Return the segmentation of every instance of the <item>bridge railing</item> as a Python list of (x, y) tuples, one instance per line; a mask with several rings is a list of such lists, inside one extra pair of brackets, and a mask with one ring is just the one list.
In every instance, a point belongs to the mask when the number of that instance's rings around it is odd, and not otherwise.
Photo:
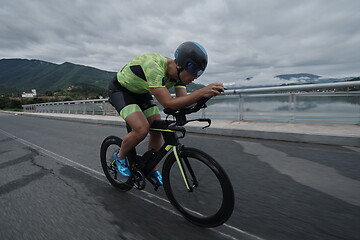
[[(219, 119), (241, 121), (263, 121), (286, 122), (298, 122), (356, 124), (360, 124), (360, 91), (335, 91), (336, 89), (356, 86), (360, 86), (360, 81), (350, 81), (348, 82), (343, 82), (323, 84), (314, 84), (274, 87), (244, 89), (226, 90), (223, 94), (213, 98), (208, 103), (208, 108), (191, 115), (192, 118), (201, 117), (209, 117), (213, 119)], [(23, 105), (23, 110), (27, 112), (54, 113), (79, 114), (104, 115), (118, 115), (114, 108), (108, 103), (107, 99), (95, 99), (93, 100), (86, 100), (54, 102)], [(162, 113), (162, 106), (158, 104), (158, 105)], [(304, 90), (315, 90), (310, 92)]]

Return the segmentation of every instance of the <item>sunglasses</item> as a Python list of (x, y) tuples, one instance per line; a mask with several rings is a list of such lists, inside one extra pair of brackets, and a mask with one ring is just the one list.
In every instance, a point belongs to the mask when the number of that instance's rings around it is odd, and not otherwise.
[(186, 66), (185, 70), (187, 71), (193, 76), (198, 78), (199, 77), (203, 74), (204, 71), (201, 68), (201, 67), (196, 64), (192, 62), (188, 62), (186, 65)]

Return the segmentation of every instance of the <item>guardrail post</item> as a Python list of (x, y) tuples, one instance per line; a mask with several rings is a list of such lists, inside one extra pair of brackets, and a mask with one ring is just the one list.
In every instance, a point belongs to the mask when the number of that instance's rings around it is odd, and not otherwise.
[(290, 93), (289, 98), (289, 122), (291, 123), (295, 122), (295, 114), (294, 116), (295, 110), (294, 112), (295, 104), (295, 95), (294, 93)]
[(297, 99), (297, 94), (294, 94), (293, 97), (293, 117), (295, 123), (296, 121), (296, 113)]
[(359, 114), (358, 123), (356, 123), (360, 125), (360, 103), (359, 106)]
[(105, 101), (101, 102), (104, 104), (102, 104), (103, 108), (103, 115), (106, 115), (106, 102)]
[(243, 95), (241, 94), (239, 94), (239, 121), (243, 121), (244, 119), (244, 100), (245, 100)]

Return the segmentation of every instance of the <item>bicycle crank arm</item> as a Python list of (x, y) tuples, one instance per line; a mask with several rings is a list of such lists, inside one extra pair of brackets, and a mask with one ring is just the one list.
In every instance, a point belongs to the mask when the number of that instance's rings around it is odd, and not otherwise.
[(154, 186), (154, 189), (156, 192), (161, 185), (153, 180), (152, 178), (148, 177), (145, 178)]

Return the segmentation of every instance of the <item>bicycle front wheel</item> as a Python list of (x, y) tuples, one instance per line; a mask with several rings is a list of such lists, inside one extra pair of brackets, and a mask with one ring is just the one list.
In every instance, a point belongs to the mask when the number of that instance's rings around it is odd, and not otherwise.
[[(234, 194), (232, 185), (227, 175), (220, 165), (209, 155), (199, 150), (192, 148), (184, 148), (179, 154), (179, 159), (184, 172), (180, 171), (179, 165), (174, 154), (169, 155), (166, 160), (163, 167), (163, 175), (164, 189), (169, 200), (173, 205), (186, 219), (195, 224), (202, 227), (216, 227), (226, 222), (232, 214), (234, 207)], [(189, 190), (184, 181), (184, 177), (188, 179), (189, 186), (193, 190)]]

